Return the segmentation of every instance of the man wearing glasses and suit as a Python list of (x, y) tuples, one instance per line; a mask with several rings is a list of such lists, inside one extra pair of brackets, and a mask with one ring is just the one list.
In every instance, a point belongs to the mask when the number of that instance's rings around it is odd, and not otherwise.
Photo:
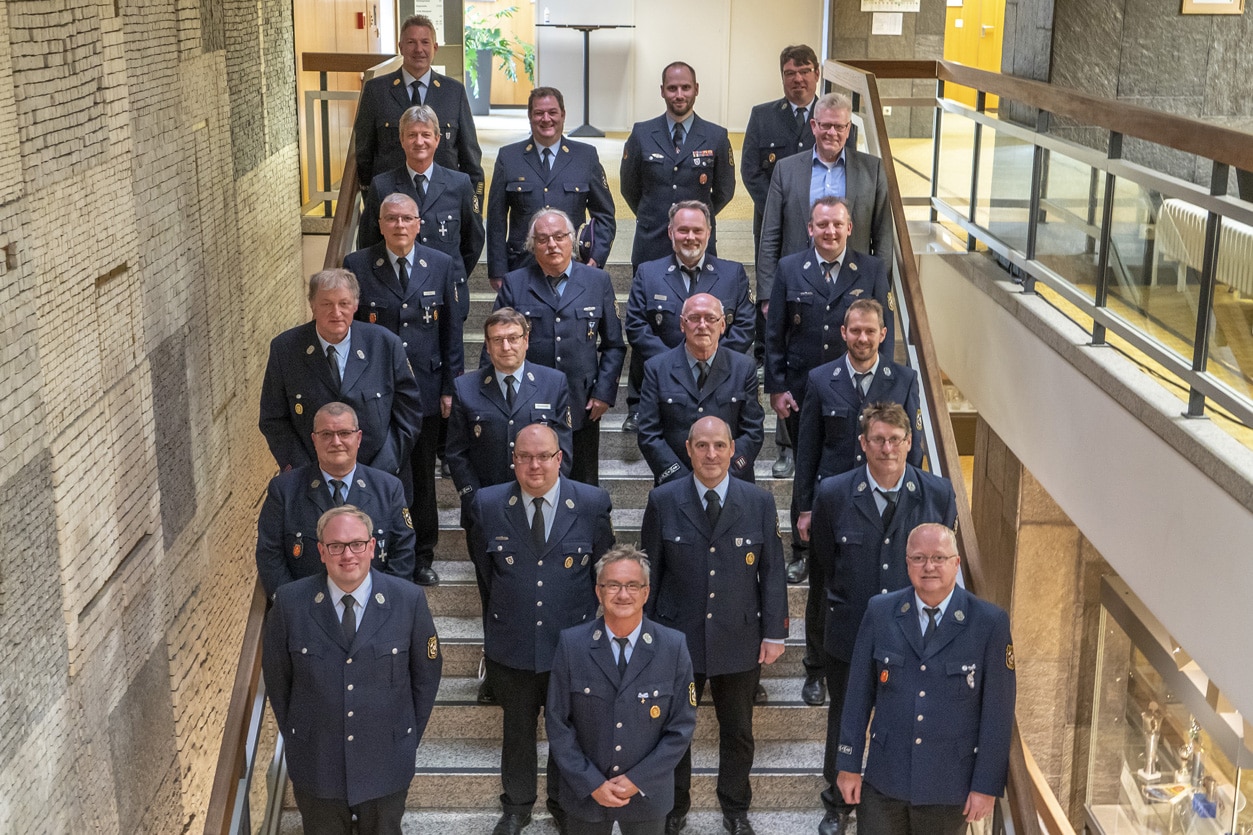
[[(517, 835), (530, 821), (537, 793), (536, 733), (539, 713), (546, 700), (553, 655), (562, 629), (594, 620), (598, 603), (594, 589), (594, 567), (598, 557), (614, 545), (610, 498), (607, 491), (560, 476), (562, 456), (556, 432), (549, 426), (532, 424), (518, 432), (512, 458), (517, 480), (480, 489), (470, 504), (470, 514), (485, 546), (471, 557), (486, 586), (484, 647), (486, 653), (487, 683), (503, 710), (503, 737), (501, 758), (502, 814), (492, 835)], [(548, 807), (561, 830), (565, 827), (558, 799), (559, 771), (550, 753), (548, 764)]]

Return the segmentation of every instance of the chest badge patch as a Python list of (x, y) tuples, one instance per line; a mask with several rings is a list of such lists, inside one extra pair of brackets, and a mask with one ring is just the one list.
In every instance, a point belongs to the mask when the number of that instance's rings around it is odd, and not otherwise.
[(688, 691), (689, 695), (689, 702), (692, 707), (697, 707), (697, 702), (696, 691), (694, 682), (690, 682)]
[(438, 640), (437, 636), (431, 636), (428, 641), (427, 648), (427, 658), (434, 661), (437, 657), (439, 652)]
[(381, 605), (385, 603), (385, 599), (384, 595), (380, 592), (375, 594), (375, 599), (377, 603)]
[(511, 565), (513, 565), (514, 561), (513, 557), (510, 555), (506, 555), (505, 560), (506, 564)]
[(294, 409), (295, 413), (298, 415), (303, 415), (303, 405), (300, 403), (296, 403)]
[(573, 557), (567, 556), (564, 562), (564, 566), (567, 570), (573, 567)]
[(708, 181), (708, 174), (702, 173), (699, 178), (700, 185), (705, 185)]
[(642, 640), (647, 644), (651, 645), (653, 640), (651, 634), (647, 633), (643, 633)]
[(322, 603), (325, 598), (324, 593), (320, 592), (314, 598), (315, 605)]
[(480, 437), (482, 433), (482, 426), (479, 424), (475, 424), (473, 431), (476, 438)]
[(406, 525), (408, 528), (413, 529), (413, 525), (411, 516), (409, 508), (405, 507), (402, 510), (402, 515)]
[(1013, 644), (1007, 644), (1005, 655), (1006, 668), (1012, 671), (1015, 670), (1015, 658)]
[(651, 718), (655, 719), (659, 718), (661, 713), (659, 705), (653, 705), (650, 709), (649, 714)]
[(292, 556), (295, 558), (299, 558), (302, 554), (302, 545), (300, 542), (296, 542), (292, 548)]
[(879, 679), (880, 683), (887, 683), (889, 679), (889, 672), (886, 668), (880, 672)]
[(750, 566), (754, 565), (756, 558), (754, 553), (750, 551), (746, 556), (745, 559), (746, 564)]

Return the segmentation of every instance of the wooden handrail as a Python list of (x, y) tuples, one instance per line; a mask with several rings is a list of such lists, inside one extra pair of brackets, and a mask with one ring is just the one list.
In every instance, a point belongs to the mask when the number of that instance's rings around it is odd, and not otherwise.
[(1253, 171), (1253, 134), (1193, 118), (1167, 113), (1042, 82), (995, 73), (947, 61), (888, 61), (867, 59), (844, 61), (845, 65), (874, 74), (877, 78), (910, 79), (934, 78), (979, 90), (1073, 120), (1085, 126), (1094, 126), (1249, 171)]
[(259, 579), (255, 585), (247, 620), (217, 763), (204, 828), (205, 835), (229, 835), (240, 779), (243, 775), (248, 739), (250, 710), (256, 698), (261, 676), (261, 654), (263, 626), (267, 599)]
[(342, 53), (302, 52), (301, 57), (301, 70), (312, 72), (339, 72), (362, 73), (395, 59), (396, 55), (369, 53)]
[[(324, 269), (341, 267), (345, 257), (353, 250), (361, 210), (357, 198), (362, 185), (358, 181), (355, 153), (355, 133), (350, 137), (345, 156), (345, 164), (323, 265)], [(378, 75), (391, 70), (394, 63), (399, 60), (397, 56), (376, 56), (369, 57), (386, 59), (365, 69), (363, 83)]]
[[(909, 339), (919, 354), (919, 372), (929, 403), (928, 419), (939, 448), (929, 452), (941, 462), (942, 472), (952, 483), (957, 497), (957, 534), (968, 586), (975, 593), (989, 585), (989, 576), (979, 550), (957, 445), (943, 388), (942, 374), (935, 352), (928, 318), (885, 123), (875, 74), (854, 64), (827, 60), (823, 68), (823, 79), (860, 95), (865, 103), (863, 118), (873, 124), (873, 135), (879, 138), (878, 149), (888, 181), (888, 194), (900, 255), (900, 274), (910, 321)], [(1015, 721), (1012, 732), (1008, 773), (1007, 795), (1014, 831), (1020, 835), (1039, 835), (1041, 828), (1035, 798), (1041, 791), (1049, 792), (1047, 784), (1036, 786), (1026, 762), (1025, 747)], [(934, 66), (934, 62), (907, 62), (913, 70)], [(899, 73), (906, 70), (906, 66), (897, 66)]]

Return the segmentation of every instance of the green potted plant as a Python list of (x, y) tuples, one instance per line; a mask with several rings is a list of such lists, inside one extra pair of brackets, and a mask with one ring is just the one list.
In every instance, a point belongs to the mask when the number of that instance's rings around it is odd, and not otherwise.
[(517, 6), (509, 6), (485, 16), (472, 5), (466, 5), (464, 12), (464, 63), (466, 74), (466, 85), (473, 115), (487, 115), (490, 109), (491, 67), (493, 58), (500, 59), (500, 67), (510, 81), (517, 82), (517, 60), (521, 60), (526, 77), (534, 84), (535, 60), (534, 46), (520, 39), (510, 40), (502, 33), (501, 21), (516, 14)]

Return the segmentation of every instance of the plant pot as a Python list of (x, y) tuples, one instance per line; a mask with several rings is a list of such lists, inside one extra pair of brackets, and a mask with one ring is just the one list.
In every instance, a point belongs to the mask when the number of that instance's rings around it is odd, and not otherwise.
[(477, 116), (484, 116), (489, 115), (490, 105), (492, 74), (492, 54), (490, 50), (481, 49), (476, 51), (476, 64), (479, 86), (478, 95), (475, 94), (467, 72), (466, 83), (466, 89), (472, 115)]

